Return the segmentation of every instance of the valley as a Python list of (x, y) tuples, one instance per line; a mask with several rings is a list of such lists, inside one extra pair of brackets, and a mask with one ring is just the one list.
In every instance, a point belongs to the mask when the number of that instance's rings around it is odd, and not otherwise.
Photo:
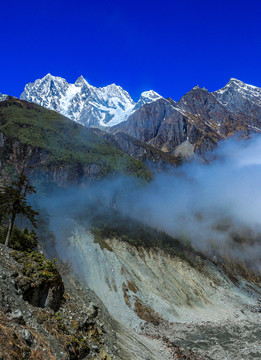
[(142, 93), (136, 104), (127, 92), (114, 84), (99, 88), (92, 86), (82, 76), (72, 85), (62, 78), (49, 75), (26, 85), (20, 99), (7, 95), (0, 95), (0, 150), (1, 200), (10, 201), (5, 194), (6, 186), (24, 172), (37, 191), (28, 202), (38, 213), (38, 228), (32, 233), (32, 226), (18, 215), (9, 247), (4, 247), (10, 213), (9, 207), (0, 208), (0, 314), (0, 359), (37, 359), (164, 360), (177, 359), (198, 360), (207, 359), (252, 360), (261, 358), (260, 331), (261, 307), (260, 241), (261, 227), (260, 218), (259, 164), (261, 119), (261, 89), (232, 78), (222, 89), (212, 92), (196, 86), (179, 100), (165, 99), (152, 90)]

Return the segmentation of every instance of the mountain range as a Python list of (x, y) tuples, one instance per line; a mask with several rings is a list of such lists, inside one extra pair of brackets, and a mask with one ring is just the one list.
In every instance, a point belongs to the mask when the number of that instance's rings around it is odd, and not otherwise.
[[(42, 79), (27, 85), (20, 99), (0, 94), (0, 185), (11, 182), (23, 167), (37, 190), (35, 206), (39, 213), (37, 234), (41, 245), (49, 259), (56, 257), (58, 262), (44, 259), (43, 253), (14, 251), (2, 245), (5, 239), (8, 223), (5, 213), (1, 212), (0, 235), (0, 353), (0, 359), (33, 359), (169, 360), (178, 358), (182, 360), (255, 359), (260, 358), (261, 279), (258, 252), (260, 248), (260, 234), (256, 222), (252, 230), (236, 216), (233, 220), (233, 210), (240, 202), (234, 202), (228, 184), (239, 187), (233, 180), (244, 173), (238, 172), (231, 178), (222, 175), (222, 191), (216, 191), (213, 182), (189, 202), (190, 194), (204, 186), (211, 177), (194, 188), (192, 179), (186, 179), (186, 172), (179, 171), (174, 182), (160, 176), (158, 182), (151, 165), (159, 172), (170, 164), (177, 165), (186, 157), (196, 153), (203, 157), (206, 151), (213, 149), (219, 141), (239, 133), (246, 138), (261, 130), (261, 89), (232, 78), (224, 88), (213, 92), (196, 86), (177, 102), (169, 98), (165, 99), (153, 91), (143, 93), (136, 104), (128, 93), (116, 85), (99, 88), (92, 87), (81, 77), (73, 84), (69, 84), (63, 79), (48, 75)], [(176, 236), (167, 225), (178, 222), (181, 229)], [(203, 205), (209, 197), (207, 206), (193, 206), (200, 198), (200, 194), (204, 194)], [(220, 199), (228, 198), (225, 203), (213, 201), (212, 188)], [(238, 211), (249, 216), (243, 202)], [(250, 199), (251, 217), (257, 208)], [(185, 212), (171, 211), (181, 206)], [(184, 181), (190, 185), (183, 187), (178, 184)], [(28, 229), (24, 229), (25, 239), (29, 236)], [(243, 198), (248, 196), (242, 187)]]
[(98, 88), (90, 85), (81, 75), (74, 84), (69, 84), (65, 79), (47, 74), (46, 76), (26, 85), (24, 91), (21, 95), (21, 99), (36, 103), (49, 109), (54, 110), (88, 127), (93, 126), (112, 126), (127, 119), (131, 113), (146, 104), (162, 97), (154, 91), (147, 91), (142, 93), (138, 102), (136, 104), (126, 90), (114, 84)]
[(183, 158), (191, 158), (195, 153), (202, 157), (206, 152), (214, 149), (219, 141), (239, 133), (244, 138), (261, 131), (261, 89), (232, 78), (222, 89), (212, 92), (196, 86), (176, 102), (170, 98), (165, 99), (152, 90), (141, 94), (139, 101), (135, 103), (126, 91), (114, 84), (101, 88), (97, 88), (91, 85), (81, 76), (74, 84), (69, 84), (65, 79), (49, 75), (26, 85), (20, 100), (0, 93), (0, 148), (4, 149), (1, 154), (2, 170), (7, 166), (10, 157), (17, 157), (17, 164), (24, 151), (30, 154), (30, 164), (34, 169), (34, 176), (39, 178), (39, 173), (46, 180), (61, 184), (100, 177), (115, 172), (138, 175), (149, 179), (148, 163), (158, 171), (162, 171), (166, 166), (179, 164)]
[(153, 90), (143, 92), (136, 104), (129, 94), (119, 86), (112, 84), (102, 88), (97, 88), (89, 84), (81, 75), (74, 84), (70, 84), (64, 79), (49, 74), (44, 77), (26, 85), (24, 91), (21, 95), (21, 99), (36, 103), (44, 107), (55, 111), (87, 127), (100, 127), (114, 135), (118, 134), (118, 144), (125, 152), (126, 148), (126, 141), (122, 141), (123, 135), (125, 140), (127, 135), (133, 140), (139, 141), (172, 156), (188, 157), (195, 153), (202, 154), (214, 148), (219, 140), (224, 139), (237, 133), (247, 136), (252, 133), (261, 131), (261, 89), (233, 78), (221, 89), (210, 93), (207, 89), (196, 86), (176, 102), (170, 98), (165, 99)]

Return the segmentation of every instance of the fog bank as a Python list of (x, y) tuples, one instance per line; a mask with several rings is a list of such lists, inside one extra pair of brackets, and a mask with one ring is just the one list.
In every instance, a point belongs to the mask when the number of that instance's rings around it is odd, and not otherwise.
[(58, 229), (68, 229), (74, 225), (70, 219), (80, 215), (88, 225), (88, 216), (84, 217), (86, 210), (91, 208), (92, 215), (96, 213), (108, 218), (111, 211), (116, 209), (119, 213), (144, 223), (185, 241), (190, 241), (195, 248), (205, 251), (213, 251), (213, 247), (230, 246), (232, 237), (238, 239), (238, 234), (248, 240), (246, 245), (239, 247), (233, 245), (233, 255), (250, 258), (257, 262), (261, 252), (259, 242), (261, 231), (261, 136), (257, 136), (249, 140), (230, 139), (219, 144), (215, 152), (210, 154), (208, 164), (204, 163), (197, 159), (164, 173), (156, 174), (151, 182), (147, 184), (141, 184), (137, 179), (122, 177), (99, 181), (95, 184), (78, 188), (71, 188), (41, 200), (41, 205), (47, 208), (51, 216), (52, 227), (56, 232), (59, 240)]

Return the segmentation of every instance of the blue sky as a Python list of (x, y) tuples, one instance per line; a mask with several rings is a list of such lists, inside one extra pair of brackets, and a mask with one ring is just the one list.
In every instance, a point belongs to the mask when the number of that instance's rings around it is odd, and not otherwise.
[(171, 96), (175, 101), (197, 84), (212, 91), (221, 87), (232, 77), (238, 78), (245, 82), (261, 87), (261, 1), (252, 0), (202, 1), (183, 0), (177, 1), (150, 1), (144, 0), (125, 1), (61, 0), (25, 1), (2, 2), (0, 19), (1, 37), (0, 78), (0, 92), (16, 96), (20, 95), (26, 83), (42, 77), (47, 73), (66, 78), (69, 82), (74, 82), (78, 76), (82, 75), (93, 85), (102, 86), (112, 83), (120, 84), (136, 100), (142, 91), (153, 89), (165, 97)]

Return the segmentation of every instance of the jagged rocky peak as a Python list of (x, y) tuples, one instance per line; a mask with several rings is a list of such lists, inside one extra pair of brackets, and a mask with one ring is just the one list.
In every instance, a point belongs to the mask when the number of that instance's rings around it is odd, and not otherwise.
[(69, 85), (66, 80), (60, 77), (53, 76), (49, 73), (41, 79), (38, 79), (34, 82), (29, 83), (26, 85), (24, 90), (20, 97), (21, 99), (33, 102), (52, 110), (54, 110), (58, 112), (63, 113), (63, 109), (60, 103), (63, 96), (64, 97), (68, 89)]
[(247, 84), (240, 80), (233, 78), (231, 78), (227, 84), (222, 88), (214, 92), (214, 94), (218, 94), (220, 95), (230, 90), (235, 91), (236, 91), (242, 94), (247, 95), (254, 97), (260, 97), (261, 93), (261, 88), (251, 85)]
[(234, 78), (230, 78), (230, 79), (227, 85), (230, 84), (234, 84), (242, 86), (248, 85), (246, 84), (242, 81), (238, 79)]
[(49, 86), (54, 84), (56, 86), (64, 86), (67, 84), (68, 84), (66, 80), (64, 78), (56, 76), (53, 76), (49, 73), (42, 78), (43, 79), (37, 79), (35, 82), (27, 84), (32, 86), (35, 85), (36, 85), (40, 86), (44, 84), (49, 85)]
[(90, 87), (90, 85), (86, 79), (81, 75), (81, 76), (76, 79), (78, 80), (76, 80), (74, 85), (77, 86), (85, 86)]
[(214, 92), (213, 91), (213, 95), (225, 106), (230, 110), (236, 113), (241, 112), (253, 115), (253, 111), (255, 111), (257, 107), (261, 107), (261, 88), (251, 85), (244, 83), (244, 82), (234, 78), (231, 78), (227, 84), (222, 88)]
[(107, 97), (111, 104), (111, 105), (116, 107), (119, 106), (124, 109), (128, 109), (130, 108), (132, 109), (135, 104), (135, 103), (127, 91), (125, 91), (122, 87), (117, 85), (114, 83), (98, 89), (99, 94), (102, 94), (105, 98)]
[(148, 90), (150, 91), (146, 91), (142, 92), (140, 97), (137, 103), (134, 108), (134, 111), (140, 108), (144, 105), (152, 102), (162, 98), (163, 97), (156, 92), (152, 90)]
[(187, 93), (176, 103), (176, 107), (192, 113), (193, 114), (197, 114), (202, 111), (202, 109), (206, 107), (210, 103), (214, 104), (213, 103), (217, 102), (217, 101), (214, 96), (210, 93), (209, 93), (207, 89), (203, 88), (201, 88), (197, 85), (194, 87)]
[(109, 85), (108, 85), (100, 89), (107, 93), (111, 95), (116, 95), (118, 96), (123, 94), (124, 93), (128, 97), (130, 101), (134, 103), (134, 102), (130, 96), (127, 91), (126, 91), (120, 86), (114, 83)]
[(176, 101), (175, 101), (170, 97), (166, 98), (166, 99), (171, 105), (175, 106), (176, 105)]
[(77, 78), (76, 83), (82, 83), (80, 82), (88, 83), (87, 80), (82, 76), (84, 75), (81, 75)]
[(200, 91), (201, 93), (201, 91), (209, 93), (208, 92), (208, 90), (204, 87), (201, 88), (199, 85), (197, 85), (193, 87), (187, 94), (188, 94), (193, 91)]
[(103, 87), (98, 88), (89, 84), (83, 76), (79, 77), (74, 84), (70, 84), (63, 78), (48, 74), (41, 79), (38, 79), (34, 82), (26, 85), (24, 91), (21, 95), (21, 99), (33, 102), (52, 110), (54, 110), (86, 126), (112, 126), (126, 120), (132, 112), (144, 104), (159, 99), (160, 95), (153, 91), (143, 92), (137, 108), (135, 103), (127, 91), (120, 86), (113, 84)]

